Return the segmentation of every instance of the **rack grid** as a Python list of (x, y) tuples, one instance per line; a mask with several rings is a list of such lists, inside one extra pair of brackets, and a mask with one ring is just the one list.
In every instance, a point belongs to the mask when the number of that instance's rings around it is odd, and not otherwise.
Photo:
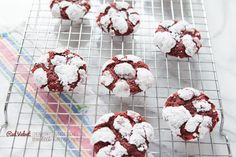
[[(11, 130), (24, 131), (31, 131), (31, 136), (16, 137), (18, 136), (7, 137), (6, 134), (0, 136), (0, 150), (5, 152), (9, 156), (44, 156), (94, 156), (93, 149), (90, 144), (83, 144), (88, 141), (91, 134), (91, 130), (99, 117), (105, 113), (125, 110), (130, 109), (138, 112), (144, 116), (146, 120), (153, 125), (155, 132), (155, 140), (150, 144), (150, 149), (146, 156), (165, 157), (232, 157), (230, 146), (227, 136), (223, 132), (224, 117), (222, 103), (213, 56), (204, 5), (204, 0), (126, 0), (141, 13), (141, 24), (139, 30), (131, 36), (121, 37), (112, 37), (103, 33), (97, 26), (95, 21), (96, 13), (100, 5), (107, 2), (112, 2), (105, 0), (91, 0), (92, 8), (80, 24), (65, 20), (58, 19), (51, 16), (48, 0), (34, 0), (26, 26), (16, 59), (16, 64), (5, 104), (5, 123), (1, 128), (1, 133)], [(210, 96), (220, 112), (220, 121), (215, 130), (203, 139), (199, 139), (195, 141), (187, 142), (172, 136), (167, 124), (162, 119), (161, 110), (166, 99), (170, 94), (180, 88), (187, 87), (188, 85), (203, 91)], [(80, 89), (69, 93), (53, 93), (41, 90), (35, 87), (30, 70), (34, 62), (43, 52), (60, 47), (64, 47), (80, 54), (88, 64), (88, 75), (85, 85), (81, 86)], [(116, 54), (133, 54), (139, 56), (148, 64), (155, 77), (156, 81), (155, 86), (144, 93), (138, 94), (128, 98), (117, 98), (103, 87), (99, 83), (99, 77), (102, 64)], [(190, 22), (200, 30), (202, 36), (203, 46), (198, 55), (188, 59), (182, 59), (176, 58), (163, 54), (153, 44), (153, 35), (159, 21), (167, 19), (181, 19)], [(77, 142), (77, 147), (72, 146), (71, 141)], [(56, 110), (48, 109), (48, 106), (54, 106)], [(74, 129), (78, 129), (82, 132), (70, 132)], [(49, 118), (54, 118), (54, 122)], [(61, 131), (57, 128), (63, 128)]]

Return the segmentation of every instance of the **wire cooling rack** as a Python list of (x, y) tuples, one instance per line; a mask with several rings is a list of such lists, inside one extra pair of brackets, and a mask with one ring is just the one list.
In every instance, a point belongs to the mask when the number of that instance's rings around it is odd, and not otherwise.
[[(147, 156), (164, 157), (214, 157), (218, 156), (223, 157), (232, 157), (228, 140), (223, 131), (224, 116), (216, 72), (207, 24), (204, 1), (198, 0), (131, 0), (127, 1), (135, 7), (141, 14), (141, 25), (138, 31), (131, 36), (123, 37), (111, 37), (101, 32), (95, 22), (96, 13), (100, 5), (108, 1), (92, 0), (92, 8), (89, 14), (83, 19), (82, 24), (77, 24), (69, 21), (52, 18), (49, 8), (49, 4), (48, 0), (43, 0), (39, 1), (35, 0), (32, 6), (26, 25), (26, 27), (16, 60), (17, 60), (7, 97), (5, 108), (5, 114), (6, 122), (2, 127), (0, 140), (0, 151), (3, 156), (14, 156), (18, 157), (23, 156), (58, 156), (94, 156), (92, 148), (88, 141), (91, 134), (92, 127), (98, 118), (105, 113), (130, 109), (138, 112), (144, 116), (146, 120), (152, 124), (155, 130), (155, 140), (150, 144), (150, 148)], [(210, 96), (220, 112), (221, 120), (214, 131), (203, 139), (190, 142), (185, 142), (175, 137), (173, 137), (167, 125), (162, 119), (161, 111), (166, 99), (170, 94), (178, 89), (186, 86), (190, 86), (206, 92)], [(88, 62), (88, 77), (85, 85), (80, 87), (80, 89), (71, 93), (52, 93), (35, 88), (30, 70), (33, 64), (33, 60), (36, 60), (41, 54), (58, 47), (65, 47), (80, 54)], [(123, 54), (133, 54), (141, 57), (148, 64), (155, 77), (156, 81), (155, 87), (151, 88), (145, 93), (135, 95), (129, 98), (117, 98), (99, 84), (99, 77), (102, 64), (113, 56), (120, 53)], [(200, 31), (202, 36), (203, 46), (198, 55), (188, 59), (180, 59), (165, 55), (158, 50), (153, 44), (153, 35), (159, 21), (167, 19), (183, 19), (195, 25)], [(30, 136), (8, 136), (15, 131), (30, 131)], [(50, 110), (46, 106), (54, 106), (57, 110)], [(73, 129), (81, 131), (71, 133)], [(73, 141), (78, 144), (74, 148)]]

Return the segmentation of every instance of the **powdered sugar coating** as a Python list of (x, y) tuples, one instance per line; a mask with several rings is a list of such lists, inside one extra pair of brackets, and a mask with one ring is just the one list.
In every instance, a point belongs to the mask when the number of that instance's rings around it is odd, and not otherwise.
[(135, 122), (138, 122), (141, 117), (142, 116), (138, 113), (131, 110), (127, 110), (127, 115), (132, 118)]
[(77, 22), (81, 22), (81, 18), (82, 18), (87, 14), (90, 9), (90, 4), (89, 0), (52, 0), (50, 5), (51, 11), (53, 16), (56, 17), (64, 19), (71, 20)]
[(65, 65), (67, 60), (66, 57), (57, 55), (52, 59), (51, 58), (51, 63), (56, 66), (59, 65)]
[(135, 81), (143, 91), (145, 91), (149, 88), (152, 87), (155, 81), (154, 82), (154, 78), (151, 72), (145, 68), (137, 68), (137, 79)]
[(131, 64), (125, 63), (121, 63), (116, 65), (115, 64), (114, 70), (117, 75), (121, 78), (129, 79), (133, 79), (135, 76), (136, 72), (134, 68), (133, 68)]
[(117, 2), (116, 4), (116, 8), (120, 10), (123, 9), (127, 9), (131, 6), (126, 2)]
[(74, 55), (70, 56), (71, 57), (72, 57), (70, 61), (69, 59), (69, 64), (72, 65), (76, 66), (77, 67), (83, 67), (81, 66), (86, 65), (86, 62), (81, 58), (77, 56), (72, 56)]
[(184, 100), (188, 100), (192, 99), (193, 95), (194, 97), (194, 92), (192, 90), (185, 88), (183, 89), (181, 89), (177, 91), (178, 94), (180, 98), (182, 98)]
[(97, 18), (97, 23), (100, 28), (105, 32), (108, 33), (113, 36), (121, 36), (128, 35), (135, 32), (138, 27), (140, 22), (140, 18), (138, 13), (126, 2), (115, 2), (108, 4), (104, 4), (99, 12), (99, 14)]
[(47, 74), (42, 68), (38, 68), (40, 69), (35, 70), (34, 75), (34, 79), (36, 84), (39, 86), (47, 84)]
[(199, 49), (196, 43), (193, 41), (192, 36), (191, 36), (187, 34), (183, 36), (182, 39), (183, 45), (184, 45), (186, 49), (185, 48), (185, 53), (190, 56), (193, 56), (198, 50)]
[(187, 87), (182, 89), (181, 89), (177, 91), (178, 94), (180, 98), (182, 98), (184, 100), (189, 100), (193, 98), (191, 97), (198, 96), (200, 95), (200, 91), (189, 87)]
[(104, 128), (101, 128), (95, 131), (93, 134), (91, 140), (92, 138), (92, 144), (95, 144), (100, 141), (103, 142), (108, 142), (112, 144), (114, 144), (115, 140), (115, 136), (116, 137), (114, 133), (107, 127), (102, 127)]
[(203, 119), (203, 116), (197, 114), (193, 117), (189, 118), (185, 126), (185, 129), (189, 132), (194, 132), (197, 128), (200, 122), (201, 123)]
[[(126, 18), (128, 18), (121, 13), (117, 13), (112, 15), (111, 16), (111, 20), (114, 30), (115, 30), (122, 34), (125, 34), (128, 30), (128, 25), (126, 21)], [(114, 32), (115, 35), (115, 31)], [(113, 35), (113, 32), (112, 33)]]
[(148, 67), (142, 60), (142, 59), (136, 56), (132, 55), (116, 55), (116, 56), (112, 58), (112, 59), (105, 62), (102, 68), (102, 74), (100, 78), (100, 83), (102, 84), (110, 90), (117, 96), (120, 97), (127, 97), (131, 95), (131, 94), (135, 94), (141, 92), (141, 91), (145, 91), (149, 88), (151, 88), (154, 84), (154, 77), (150, 71)]
[(126, 97), (130, 96), (130, 88), (128, 84), (125, 80), (120, 80), (122, 79), (119, 80), (115, 83), (115, 87), (113, 88), (113, 92), (116, 96), (121, 97)]
[(107, 113), (109, 114), (104, 114), (103, 116), (99, 118), (95, 125), (98, 125), (108, 122), (111, 117), (114, 116), (114, 113)]
[(178, 136), (185, 140), (192, 140), (198, 137), (203, 138), (205, 134), (213, 130), (213, 129), (219, 120), (218, 112), (216, 111), (215, 106), (210, 100), (204, 93), (192, 88), (186, 87), (188, 88), (181, 89), (174, 93), (170, 95), (170, 96), (167, 100), (162, 112), (164, 120), (168, 122), (169, 126), (172, 131), (174, 135)]
[(113, 81), (114, 80), (110, 72), (108, 71), (104, 71), (102, 76), (100, 78), (100, 83), (106, 85), (104, 86), (109, 86)]
[(115, 62), (111, 59), (109, 60), (108, 60), (103, 64), (102, 69), (103, 70), (105, 70), (106, 67), (111, 64)]
[(171, 50), (176, 44), (176, 40), (175, 40), (170, 32), (156, 32), (154, 37), (154, 41), (155, 45), (159, 47), (161, 51), (165, 53), (169, 53)]
[(191, 90), (194, 94), (194, 96), (200, 96), (201, 94), (202, 93), (198, 90), (190, 87), (186, 87), (183, 89), (187, 90)]
[(212, 117), (206, 116), (204, 116), (202, 121), (200, 125), (199, 126), (199, 130), (198, 128), (199, 133), (199, 137), (202, 138), (206, 135), (205, 134), (209, 132), (210, 130), (209, 126), (212, 126)]
[(122, 58), (119, 60), (126, 61), (131, 61), (135, 63), (137, 63), (143, 60), (139, 57), (134, 55), (127, 55), (125, 56), (121, 55), (120, 57)]
[[(104, 119), (104, 117), (108, 117), (110, 118), (105, 118), (106, 123), (99, 123), (99, 124), (95, 126), (94, 133), (95, 133), (103, 128), (109, 128), (113, 133), (115, 136), (115, 141), (111, 140), (113, 142), (104, 142), (103, 136), (107, 136), (106, 135), (105, 131), (100, 141), (95, 140), (93, 139), (98, 139), (98, 137), (93, 137), (98, 135), (97, 134), (93, 134), (92, 138), (92, 142), (94, 145), (94, 150), (96, 154), (97, 152), (97, 156), (120, 156), (118, 157), (131, 156), (144, 157), (146, 152), (148, 148), (149, 143), (153, 139), (154, 133), (154, 131), (151, 125), (143, 120), (143, 118), (137, 113), (133, 111), (128, 111), (126, 112), (109, 113), (108, 115), (103, 115), (100, 119)], [(99, 119), (98, 121), (104, 121)], [(133, 116), (128, 116), (131, 115)], [(106, 120), (109, 119), (108, 121)]]
[(132, 129), (132, 126), (129, 120), (126, 118), (122, 116), (118, 115), (114, 120), (113, 127), (114, 125), (114, 128), (120, 132), (123, 138), (127, 138), (125, 139), (129, 140)]
[(98, 157), (123, 157), (121, 156), (126, 155), (128, 154), (126, 149), (119, 143), (121, 142), (116, 142), (114, 146), (110, 145), (107, 146), (100, 149), (96, 155)]
[(142, 123), (138, 123), (133, 126), (132, 133), (129, 140), (129, 143), (136, 145), (136, 147), (137, 147), (139, 151), (143, 151), (147, 150), (148, 146), (146, 142), (146, 140), (150, 142), (154, 135), (154, 131), (153, 128), (149, 123), (145, 122), (140, 122)]
[(177, 107), (168, 107), (164, 108), (162, 112), (162, 117), (163, 115), (164, 120), (168, 121), (169, 126), (174, 134), (176, 135), (180, 135), (180, 127), (187, 121), (192, 117), (190, 113), (185, 107), (181, 106)]
[(61, 82), (63, 86), (67, 86), (67, 85), (72, 83), (76, 81), (78, 77), (78, 69), (77, 67), (73, 65), (61, 64), (62, 65), (57, 65), (54, 70), (55, 70), (55, 72), (59, 78), (59, 79)]
[(198, 52), (201, 46), (201, 38), (200, 34), (192, 25), (187, 22), (182, 20), (178, 21), (174, 20), (167, 20), (161, 22), (156, 30), (154, 37), (154, 43), (163, 53), (167, 53), (167, 54), (182, 58), (187, 57), (191, 57)]
[(209, 101), (204, 100), (202, 100), (198, 101), (200, 100), (196, 100), (192, 102), (194, 107), (197, 109), (197, 112), (203, 111), (207, 111), (211, 110), (211, 104), (207, 102)]
[(43, 54), (35, 64), (32, 70), (32, 71), (34, 75), (34, 79), (36, 84), (40, 85), (40, 88), (44, 88), (46, 87), (51, 91), (60, 91), (58, 92), (66, 91), (70, 91), (74, 89), (77, 85), (82, 84), (86, 77), (86, 62), (78, 55), (69, 51), (70, 50), (64, 50), (64, 52), (59, 51), (59, 53), (58, 53), (54, 51), (49, 51), (47, 55)]

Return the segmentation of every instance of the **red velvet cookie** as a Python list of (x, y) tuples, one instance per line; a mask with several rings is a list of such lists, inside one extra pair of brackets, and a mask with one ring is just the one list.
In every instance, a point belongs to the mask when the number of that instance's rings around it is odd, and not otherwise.
[(133, 9), (127, 2), (114, 2), (110, 4), (104, 4), (101, 9), (98, 16), (96, 21), (97, 21), (98, 26), (105, 32), (110, 34), (113, 36), (123, 36), (128, 35), (135, 32), (139, 26), (140, 22), (140, 18), (138, 12)]
[(46, 54), (41, 56), (36, 62), (32, 70), (35, 82), (40, 88), (44, 88), (47, 87), (49, 91), (61, 92), (65, 90), (66, 91), (71, 91), (84, 81), (86, 77), (86, 63), (78, 54), (70, 52), (70, 50), (64, 50), (62, 51), (50, 51)]
[(185, 88), (180, 90), (170, 95), (166, 102), (162, 113), (164, 120), (166, 120), (170, 127), (174, 135), (181, 137), (184, 140), (192, 140), (198, 137), (203, 138), (205, 134), (211, 132), (219, 120), (219, 116), (214, 104), (210, 101), (209, 97), (202, 92), (192, 88)]
[(82, 19), (86, 13), (87, 14), (90, 9), (90, 0), (52, 0), (50, 5), (51, 11), (53, 16), (56, 17), (68, 20), (71, 20), (76, 22), (80, 22), (81, 21), (81, 17)]
[(191, 57), (198, 52), (202, 45), (200, 39), (201, 41), (201, 37), (199, 31), (197, 30), (191, 25), (187, 22), (185, 21), (169, 20), (165, 20), (167, 21), (162, 21), (158, 26), (155, 33), (154, 40), (154, 44), (164, 53), (166, 53), (170, 55), (182, 58), (189, 57)]
[(153, 138), (154, 134), (153, 127), (149, 123), (145, 122), (143, 117), (138, 113), (129, 110), (125, 112), (119, 112), (106, 114), (101, 117), (97, 122), (94, 129), (92, 137), (92, 141), (91, 141), (94, 146), (94, 151), (97, 157), (144, 157), (150, 143)]
[(148, 65), (143, 62), (139, 57), (132, 55), (128, 55), (124, 56), (122, 55), (118, 55), (107, 61), (103, 66), (102, 71), (102, 75), (100, 78), (100, 82), (117, 96), (120, 97), (127, 97), (131, 95), (131, 94), (135, 94), (144, 91), (153, 86), (154, 82), (154, 78), (152, 74), (149, 69)]

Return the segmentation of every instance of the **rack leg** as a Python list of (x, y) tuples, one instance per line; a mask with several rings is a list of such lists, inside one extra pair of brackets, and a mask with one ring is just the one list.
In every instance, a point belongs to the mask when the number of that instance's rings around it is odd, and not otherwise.
[(5, 103), (4, 110), (4, 125), (3, 123), (0, 127), (0, 132), (1, 134), (2, 130), (7, 128), (8, 124), (8, 110), (7, 112), (8, 108), (8, 103)]

